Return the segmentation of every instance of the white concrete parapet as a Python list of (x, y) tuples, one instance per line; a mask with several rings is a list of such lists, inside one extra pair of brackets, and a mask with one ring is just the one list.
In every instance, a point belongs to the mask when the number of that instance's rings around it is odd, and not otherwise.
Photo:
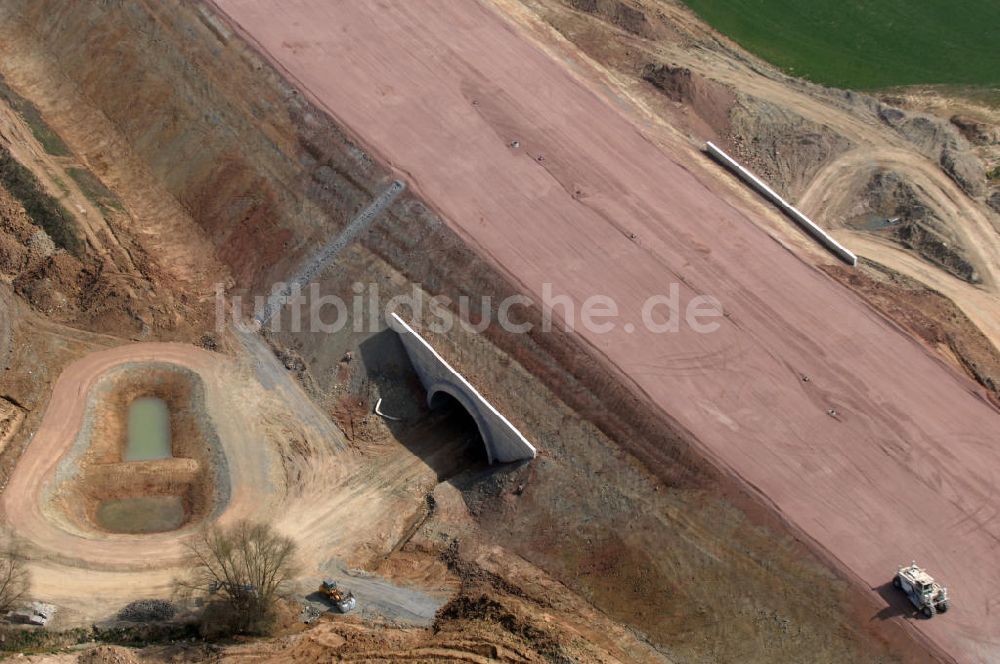
[(759, 193), (773, 203), (829, 251), (849, 265), (855, 266), (857, 262), (857, 256), (831, 237), (827, 232), (789, 203), (760, 179), (711, 142), (707, 142), (705, 148), (708, 154), (730, 170)]
[(531, 459), (536, 456), (536, 448), (463, 377), (442, 358), (425, 339), (395, 313), (391, 313), (388, 320), (391, 328), (398, 334), (411, 361), (427, 393), (428, 405), (433, 408), (436, 402), (434, 398), (442, 393), (452, 396), (469, 412), (476, 422), (487, 449), (489, 463), (498, 462), (503, 463)]

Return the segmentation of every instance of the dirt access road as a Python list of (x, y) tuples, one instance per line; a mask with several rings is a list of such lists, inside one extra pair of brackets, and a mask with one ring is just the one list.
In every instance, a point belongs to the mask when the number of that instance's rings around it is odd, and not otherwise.
[(948, 178), (933, 163), (921, 159), (910, 151), (887, 148), (862, 148), (848, 152), (821, 170), (797, 204), (807, 214), (825, 217), (830, 226), (842, 221), (829, 211), (847, 211), (861, 196), (861, 189), (877, 168), (902, 174), (928, 197), (941, 217), (958, 221), (952, 226), (969, 252), (983, 281), (980, 285), (969, 284), (903, 251), (898, 245), (843, 226), (837, 227), (835, 234), (840, 240), (866, 256), (913, 277), (946, 295), (960, 306), (974, 323), (996, 346), (1000, 347), (1000, 278), (1000, 244), (990, 219)]
[[(229, 476), (232, 493), (224, 518), (237, 519), (260, 513), (259, 502), (271, 484), (264, 452), (268, 449), (258, 427), (253, 427), (229, 398), (234, 383), (224, 375), (231, 362), (222, 356), (184, 344), (149, 343), (127, 345), (86, 355), (66, 368), (56, 383), (43, 420), (19, 462), (0, 500), (8, 524), (30, 547), (35, 591), (38, 596), (71, 608), (72, 613), (94, 618), (103, 617), (110, 606), (118, 607), (138, 595), (169, 592), (171, 578), (177, 575), (177, 566), (185, 554), (183, 545), (193, 534), (188, 530), (144, 537), (76, 533), (64, 528), (40, 496), (81, 429), (90, 388), (112, 368), (129, 363), (166, 362), (194, 370), (206, 381), (208, 409), (223, 445), (228, 445)], [(231, 445), (242, 442), (246, 453), (234, 454)]]
[[(136, 536), (100, 533), (67, 526), (65, 517), (43, 496), (84, 425), (89, 394), (100, 379), (116, 367), (155, 362), (181, 366), (198, 373), (206, 387), (206, 409), (226, 457), (230, 498), (217, 520), (224, 525), (240, 519), (270, 520), (276, 528), (303, 543), (299, 557), (303, 595), (315, 589), (319, 578), (340, 573), (340, 568), (374, 557), (380, 560), (397, 545), (425, 504), (425, 495), (436, 483), (436, 477), (418, 455), (402, 447), (369, 463), (350, 450), (340, 432), (303, 392), (290, 373), (277, 363), (271, 350), (255, 335), (238, 335), (242, 353), (232, 357), (177, 343), (129, 344), (87, 354), (67, 367), (59, 376), (40, 425), (17, 464), (0, 501), (7, 525), (29, 545), (35, 597), (60, 606), (60, 626), (71, 626), (106, 619), (129, 601), (143, 597), (169, 597), (186, 556), (185, 545), (200, 531), (197, 525), (166, 533)], [(364, 580), (375, 597), (366, 608), (398, 621), (429, 624), (446, 597), (443, 593), (428, 594), (417, 588), (401, 587), (375, 577)]]
[[(502, 269), (539, 303), (544, 282), (580, 302), (598, 292), (615, 298), (621, 316), (612, 333), (578, 330), (597, 356), (621, 370), (639, 393), (690, 431), (710, 458), (740, 477), (865, 586), (876, 589), (888, 583), (896, 565), (916, 557), (950, 586), (956, 603), (948, 617), (912, 625), (961, 661), (990, 661), (1000, 657), (1000, 639), (989, 616), (996, 599), (977, 571), (998, 564), (1000, 450), (994, 445), (1000, 418), (975, 386), (809, 264), (776, 244), (743, 213), (720, 200), (715, 183), (699, 181), (680, 163), (648, 140), (632, 122), (532, 44), (491, 7), (475, 2), (443, 4), (420, 0), (371, 4), (289, 0), (279, 15), (263, 0), (217, 0), (217, 6), (310, 95), (404, 177), (470, 243)], [(728, 314), (715, 334), (656, 334), (639, 325), (629, 334), (621, 322), (639, 323), (644, 299), (680, 282), (682, 304), (701, 292), (718, 297)]]

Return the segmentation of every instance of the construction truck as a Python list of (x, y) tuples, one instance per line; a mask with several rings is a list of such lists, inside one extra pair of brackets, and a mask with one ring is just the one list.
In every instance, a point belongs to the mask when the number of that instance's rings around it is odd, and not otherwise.
[(352, 592), (345, 592), (340, 589), (335, 581), (331, 579), (325, 579), (321, 584), (319, 591), (342, 613), (346, 613), (352, 610), (356, 607), (356, 600)]
[(919, 567), (913, 562), (910, 566), (900, 567), (893, 579), (893, 585), (904, 592), (915, 607), (927, 618), (931, 618), (937, 613), (945, 613), (949, 608), (947, 589), (938, 584), (925, 570)]

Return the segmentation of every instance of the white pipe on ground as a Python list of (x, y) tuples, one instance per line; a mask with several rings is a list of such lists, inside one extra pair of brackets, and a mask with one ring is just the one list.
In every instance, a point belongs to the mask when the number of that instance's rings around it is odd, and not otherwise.
[(380, 410), (380, 407), (382, 402), (382, 398), (379, 398), (376, 403), (374, 409), (375, 414), (380, 416), (387, 420), (394, 421), (402, 421), (402, 418), (391, 416), (386, 414)]
[(774, 204), (828, 250), (843, 261), (853, 267), (857, 262), (857, 256), (830, 236), (827, 232), (789, 203), (760, 179), (711, 142), (707, 142), (705, 148), (709, 155), (730, 170), (759, 193)]

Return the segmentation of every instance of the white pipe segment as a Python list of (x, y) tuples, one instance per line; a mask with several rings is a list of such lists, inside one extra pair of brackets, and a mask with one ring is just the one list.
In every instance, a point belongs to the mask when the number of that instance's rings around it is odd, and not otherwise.
[(436, 402), (435, 398), (442, 392), (454, 397), (469, 413), (475, 420), (485, 444), (490, 463), (499, 462), (504, 463), (530, 459), (537, 455), (536, 448), (522, 435), (520, 431), (489, 402), (418, 333), (397, 314), (391, 313), (388, 317), (388, 324), (399, 336), (421, 382), (427, 391), (428, 404), (432, 409)]
[(774, 204), (828, 250), (843, 261), (853, 267), (857, 262), (857, 256), (838, 242), (819, 226), (796, 208), (787, 202), (764, 182), (711, 142), (707, 142), (705, 148), (709, 155), (733, 172), (741, 179)]

